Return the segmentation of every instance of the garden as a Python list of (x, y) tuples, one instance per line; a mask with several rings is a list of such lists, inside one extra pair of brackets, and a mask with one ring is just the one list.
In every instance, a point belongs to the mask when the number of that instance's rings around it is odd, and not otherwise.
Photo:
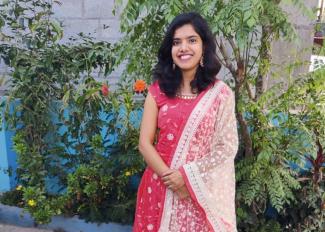
[[(115, 1), (113, 12), (122, 7), (120, 18), (120, 30), (124, 37), (116, 43), (95, 40), (89, 35), (81, 34), (70, 38), (68, 43), (62, 43), (63, 27), (53, 16), (53, 6), (61, 1), (32, 0), (10, 1), (0, 2), (0, 55), (10, 70), (10, 87), (7, 93), (0, 98), (2, 130), (9, 130), (13, 132), (12, 142), (18, 165), (16, 169), (0, 170), (15, 176), (16, 187), (0, 195), (1, 204), (20, 207), (30, 214), (37, 225), (50, 223), (55, 215), (76, 216), (88, 222), (103, 223), (113, 222), (130, 225), (133, 221), (137, 189), (145, 164), (138, 150), (138, 137), (143, 103), (156, 60), (156, 56), (166, 25), (178, 14), (185, 11), (197, 11), (207, 19), (216, 38), (219, 60), (227, 72), (225, 81), (234, 89), (240, 145), (236, 160), (236, 207), (238, 231), (257, 232), (269, 231), (312, 232), (325, 231), (325, 185), (323, 177), (325, 157), (325, 67), (320, 66), (314, 71), (297, 75), (294, 69), (310, 65), (298, 59), (276, 70), (272, 64), (271, 44), (276, 40), (299, 41), (295, 28), (283, 8), (283, 4), (298, 9), (301, 15), (312, 18), (316, 14), (300, 0), (238, 0), (234, 1), (166, 0)], [(125, 67), (116, 87), (98, 80), (95, 72), (107, 76), (124, 62)], [(271, 87), (265, 88), (267, 78), (279, 80)], [(316, 49), (323, 56), (325, 47)]]

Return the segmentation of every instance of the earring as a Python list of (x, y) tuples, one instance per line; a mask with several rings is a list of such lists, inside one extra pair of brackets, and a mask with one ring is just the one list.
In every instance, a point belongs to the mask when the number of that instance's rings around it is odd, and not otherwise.
[(204, 66), (203, 55), (200, 60), (200, 65), (203, 69)]
[(174, 62), (172, 66), (173, 70), (175, 70), (176, 66)]

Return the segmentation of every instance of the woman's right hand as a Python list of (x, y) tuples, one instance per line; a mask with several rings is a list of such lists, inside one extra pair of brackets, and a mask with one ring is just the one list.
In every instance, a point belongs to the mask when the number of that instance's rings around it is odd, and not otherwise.
[(180, 199), (184, 199), (190, 196), (190, 194), (186, 186), (187, 185), (184, 185), (176, 191), (176, 193)]

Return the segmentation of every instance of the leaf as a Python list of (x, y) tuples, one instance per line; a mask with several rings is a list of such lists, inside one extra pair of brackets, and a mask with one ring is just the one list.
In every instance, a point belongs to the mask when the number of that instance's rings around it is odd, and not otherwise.
[(5, 25), (5, 21), (1, 15), (0, 16), (0, 29)]
[(62, 4), (62, 2), (58, 0), (54, 0), (53, 2), (61, 6)]
[(268, 150), (264, 150), (258, 154), (257, 159), (259, 161), (269, 161), (271, 156), (270, 152)]
[(58, 22), (54, 21), (51, 21), (50, 23), (53, 28), (53, 30), (57, 35), (58, 36), (56, 40), (56, 41), (61, 39), (63, 36), (63, 29)]
[(62, 99), (62, 101), (64, 105), (64, 106), (68, 106), (69, 105), (69, 101), (71, 92), (71, 90), (67, 90), (64, 95)]
[(250, 17), (247, 21), (247, 25), (251, 28), (256, 24), (256, 22), (254, 18)]

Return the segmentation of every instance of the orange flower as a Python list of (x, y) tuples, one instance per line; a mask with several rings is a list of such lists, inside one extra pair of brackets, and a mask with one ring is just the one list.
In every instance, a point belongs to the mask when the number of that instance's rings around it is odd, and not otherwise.
[(101, 88), (101, 89), (103, 96), (108, 96), (109, 91), (108, 86), (107, 84), (103, 84)]
[(134, 91), (138, 93), (142, 93), (146, 88), (146, 82), (143, 80), (136, 80), (136, 82), (135, 82), (133, 87)]

